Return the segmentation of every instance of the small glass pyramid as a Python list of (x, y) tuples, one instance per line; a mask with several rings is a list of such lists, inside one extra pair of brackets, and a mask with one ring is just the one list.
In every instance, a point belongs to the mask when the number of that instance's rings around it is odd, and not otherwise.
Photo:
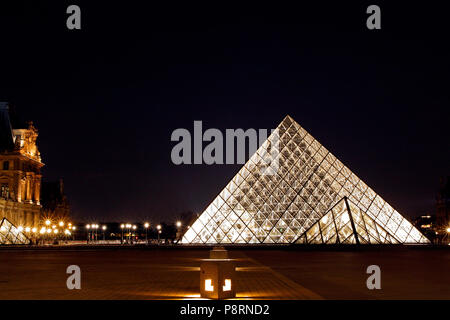
[(27, 244), (30, 242), (28, 238), (17, 228), (5, 218), (4, 218), (0, 220), (0, 245), (9, 244)]
[[(240, 244), (337, 243), (358, 243), (372, 243), (430, 243), (409, 221), (404, 218), (289, 116), (287, 116), (215, 199), (184, 234), (182, 244)], [(364, 229), (355, 230), (346, 223), (337, 231), (332, 229), (331, 224), (321, 220), (329, 219), (335, 226), (346, 221), (345, 217), (363, 220)], [(346, 203), (350, 206), (351, 212), (344, 208), (340, 216), (331, 216)], [(362, 228), (361, 224), (357, 223), (354, 228)], [(378, 231), (377, 236), (371, 234), (374, 230)], [(324, 224), (322, 232), (320, 221)]]

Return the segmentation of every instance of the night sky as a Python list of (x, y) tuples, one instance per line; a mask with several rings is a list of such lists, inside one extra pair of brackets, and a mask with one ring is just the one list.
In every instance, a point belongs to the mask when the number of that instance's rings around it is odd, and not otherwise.
[[(397, 210), (409, 218), (428, 212), (434, 213), (435, 197), (440, 178), (449, 175), (449, 90), (448, 11), (437, 3), (428, 2), (418, 5), (397, 1), (397, 7), (377, 1), (382, 13), (382, 29), (371, 31), (366, 28), (366, 7), (373, 2), (332, 1), (322, 2), (316, 6), (273, 2), (208, 2), (129, 1), (117, 3), (94, 1), (5, 1), (0, 4), (0, 101), (9, 101), (20, 118), (33, 121), (40, 133), (38, 142), (45, 168), (43, 172), (47, 180), (63, 178), (75, 219), (82, 221), (174, 221), (182, 211), (202, 212), (239, 169), (241, 165), (174, 165), (171, 161), (171, 132), (177, 128), (186, 128), (193, 132), (193, 120), (202, 120), (205, 129), (210, 128), (275, 128), (288, 113)], [(66, 9), (69, 4), (79, 4), (82, 12), (82, 30), (69, 31), (66, 27)]]

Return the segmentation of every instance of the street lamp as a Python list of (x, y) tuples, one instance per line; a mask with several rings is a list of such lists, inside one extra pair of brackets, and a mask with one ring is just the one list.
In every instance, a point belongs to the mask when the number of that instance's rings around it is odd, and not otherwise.
[(63, 227), (64, 226), (64, 222), (62, 221), (60, 221), (59, 224), (60, 227)]
[(51, 222), (48, 218), (45, 222), (45, 223), (48, 227), (51, 223)]
[(156, 227), (158, 231), (158, 246), (160, 242), (160, 238), (161, 230), (162, 228), (160, 224), (158, 225), (156, 226), (158, 227)]
[(91, 226), (92, 225), (88, 224), (87, 223), (86, 228), (88, 231), (88, 238), (87, 239), (88, 243), (89, 243), (91, 236), (90, 230)]
[(102, 226), (103, 234), (103, 240), (105, 240), (105, 230), (107, 229), (106, 225), (104, 225)]
[(123, 244), (123, 230), (125, 226), (126, 225), (122, 224), (120, 225), (121, 231), (121, 244)]
[(146, 233), (146, 244), (148, 244), (148, 229), (150, 225), (147, 221), (144, 225), (144, 226)]
[(182, 225), (181, 221), (177, 221), (176, 224), (177, 228), (180, 228)]
[(97, 241), (98, 240), (97, 235), (97, 230), (99, 226), (97, 225), (99, 224), (95, 224), (94, 223), (93, 228), (95, 231), (95, 241)]
[(131, 228), (131, 224), (127, 223), (126, 226), (128, 235), (127, 239), (127, 243), (130, 243), (131, 239), (131, 234), (130, 230)]

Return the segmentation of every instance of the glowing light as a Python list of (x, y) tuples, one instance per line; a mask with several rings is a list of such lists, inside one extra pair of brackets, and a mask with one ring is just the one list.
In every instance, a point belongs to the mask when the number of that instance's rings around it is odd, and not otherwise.
[(176, 224), (177, 227), (180, 228), (182, 224), (181, 221), (177, 221)]
[(135, 225), (133, 225), (132, 229), (133, 227), (133, 230), (136, 230), (137, 226)]
[(31, 230), (31, 228), (30, 227), (26, 227), (25, 230), (25, 232), (30, 232)]
[(150, 224), (149, 223), (145, 223), (144, 226), (145, 228), (149, 228)]
[(21, 226), (20, 226), (17, 228), (19, 232), (22, 232), (23, 231), (23, 227)]
[(157, 230), (161, 230), (162, 226), (161, 228), (161, 225), (157, 225), (156, 229), (157, 227)]
[(225, 279), (225, 285), (223, 287), (223, 291), (231, 291), (231, 279)]
[(74, 227), (73, 225), (72, 230), (74, 230), (75, 232), (76, 228), (75, 225)]
[(45, 223), (48, 227), (51, 223), (51, 221), (50, 220), (46, 220)]
[(450, 233), (450, 227), (449, 227), (446, 229), (447, 233)]
[(211, 293), (214, 289), (214, 287), (212, 285), (212, 280), (210, 279), (206, 279), (205, 282), (205, 291), (210, 291)]
[(54, 229), (53, 232), (56, 234), (58, 234), (59, 230), (58, 232), (58, 229)]
[(122, 229), (126, 226), (123, 224), (121, 224), (120, 227)]
[(87, 229), (90, 229), (91, 227), (88, 223), (86, 226)]
[(64, 222), (62, 221), (60, 221), (59, 224), (60, 227), (63, 227), (64, 226)]
[(35, 228), (32, 228), (32, 232), (35, 233), (37, 232), (37, 228), (33, 227)]
[(50, 228), (46, 230), (48, 232), (46, 233), (51, 233), (52, 232), (52, 228), (51, 230)]
[(107, 228), (105, 224), (103, 227), (102, 225), (102, 230), (106, 230)]

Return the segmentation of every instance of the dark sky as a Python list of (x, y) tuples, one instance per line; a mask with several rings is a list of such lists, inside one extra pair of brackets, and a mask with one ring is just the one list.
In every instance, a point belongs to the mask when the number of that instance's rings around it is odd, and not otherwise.
[[(317, 6), (274, 2), (208, 2), (124, 1), (116, 3), (95, 1), (5, 1), (0, 4), (0, 101), (9, 101), (23, 120), (33, 120), (40, 132), (39, 145), (45, 166), (44, 175), (48, 180), (63, 177), (75, 217), (79, 219), (173, 221), (182, 210), (202, 211), (234, 175), (240, 165), (173, 165), (170, 158), (172, 131), (179, 127), (192, 130), (193, 120), (202, 120), (205, 128), (275, 128), (285, 115), (289, 114), (395, 208), (408, 218), (434, 210), (434, 200), (440, 177), (449, 175), (449, 90), (448, 11), (437, 2), (422, 2), (421, 6), (396, 0), (397, 6), (378, 1), (382, 11), (382, 30), (370, 31), (365, 27), (367, 2), (335, 1), (321, 2)], [(82, 11), (82, 31), (69, 31), (66, 27), (66, 6), (79, 3)]]

